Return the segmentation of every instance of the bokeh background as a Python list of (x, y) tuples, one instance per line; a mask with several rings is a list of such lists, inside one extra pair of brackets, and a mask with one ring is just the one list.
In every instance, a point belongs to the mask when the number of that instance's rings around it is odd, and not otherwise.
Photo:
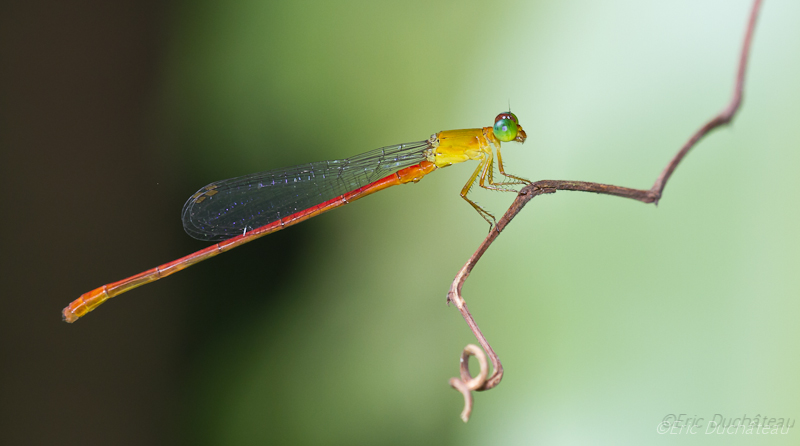
[[(531, 179), (572, 179), (648, 188), (682, 142), (728, 102), (750, 2), (746, 0), (605, 1), (513, 1), (293, 2), (205, 1), (11, 2), (0, 13), (1, 286), (0, 361), (0, 428), (4, 444), (156, 445), (515, 444), (799, 444), (798, 427), (786, 435), (658, 435), (656, 427), (666, 415), (800, 418), (800, 209), (800, 2), (767, 0), (757, 27), (743, 108), (732, 125), (705, 138), (678, 169), (658, 207), (618, 198), (567, 192), (537, 198), (517, 217), (482, 260), (463, 289), (471, 310), (503, 361), (507, 374), (498, 389), (476, 395), (476, 408), (468, 425), (459, 419), (463, 398), (446, 384), (457, 373), (459, 350), (474, 340), (456, 309), (443, 304), (451, 279), (487, 233), (485, 223), (457, 194), (474, 166), (454, 165), (417, 184), (393, 188), (241, 248), (113, 300), (72, 326), (60, 321), (60, 309), (84, 292), (207, 246), (184, 235), (179, 216), (185, 198), (213, 180), (305, 162), (344, 157), (389, 144), (423, 139), (439, 130), (489, 125), (510, 104), (530, 138), (505, 150), (509, 171)], [(477, 193), (479, 202), (501, 215), (513, 194)]]

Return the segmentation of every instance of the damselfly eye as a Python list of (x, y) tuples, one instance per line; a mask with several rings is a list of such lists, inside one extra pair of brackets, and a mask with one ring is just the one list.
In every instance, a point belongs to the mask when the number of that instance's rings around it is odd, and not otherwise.
[(493, 129), (494, 134), (497, 139), (503, 142), (508, 142), (513, 140), (516, 138), (518, 131), (518, 119), (512, 112), (505, 112), (497, 115)]
[(496, 122), (502, 119), (510, 119), (514, 121), (515, 123), (519, 124), (518, 119), (515, 114), (514, 114), (509, 111), (510, 112), (505, 112), (501, 113), (495, 118), (495, 122)]

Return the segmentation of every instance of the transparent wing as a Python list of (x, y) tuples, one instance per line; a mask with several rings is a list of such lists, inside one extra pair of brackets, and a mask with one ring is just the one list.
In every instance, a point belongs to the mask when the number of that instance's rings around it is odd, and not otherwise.
[(188, 199), (183, 208), (182, 217), (184, 228), (189, 235), (199, 240), (218, 241), (241, 235), (244, 231), (254, 229), (337, 197), (405, 168), (417, 164), (426, 159), (425, 151), (430, 147), (428, 140), (384, 147), (345, 159), (318, 162), (257, 173), (212, 183), (202, 188)]

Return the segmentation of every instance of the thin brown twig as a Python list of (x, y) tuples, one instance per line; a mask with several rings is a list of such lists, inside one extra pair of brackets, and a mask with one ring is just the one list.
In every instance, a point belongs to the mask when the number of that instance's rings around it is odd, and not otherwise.
[(473, 402), (470, 390), (488, 390), (499, 384), (503, 375), (503, 369), (499, 359), (474, 320), (461, 293), (463, 285), (474, 267), (486, 251), (510, 222), (525, 206), (530, 200), (539, 195), (554, 193), (559, 190), (582, 191), (633, 199), (645, 203), (658, 203), (668, 180), (684, 157), (700, 140), (714, 129), (730, 123), (738, 111), (742, 100), (745, 76), (755, 24), (763, 0), (754, 0), (747, 26), (740, 56), (733, 95), (730, 101), (723, 110), (697, 130), (670, 161), (649, 190), (644, 190), (597, 183), (574, 181), (543, 180), (532, 183), (522, 188), (513, 203), (479, 247), (454, 278), (448, 293), (447, 302), (453, 302), (459, 310), (482, 347), (488, 354), (494, 369), (492, 375), (481, 382), (478, 378), (471, 378), (468, 369), (468, 357), (474, 354), (474, 344), (467, 347), (462, 355), (460, 378), (452, 378), (449, 384), (464, 394), (465, 406), (461, 417), (466, 423), (472, 410)]

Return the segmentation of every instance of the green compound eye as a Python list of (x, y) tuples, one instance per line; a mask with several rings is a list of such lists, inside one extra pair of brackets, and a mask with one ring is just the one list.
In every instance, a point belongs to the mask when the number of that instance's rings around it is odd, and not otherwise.
[(496, 117), (493, 129), (494, 134), (497, 139), (503, 142), (508, 142), (513, 140), (516, 138), (518, 131), (518, 122), (517, 117), (512, 113), (506, 112), (500, 114)]

